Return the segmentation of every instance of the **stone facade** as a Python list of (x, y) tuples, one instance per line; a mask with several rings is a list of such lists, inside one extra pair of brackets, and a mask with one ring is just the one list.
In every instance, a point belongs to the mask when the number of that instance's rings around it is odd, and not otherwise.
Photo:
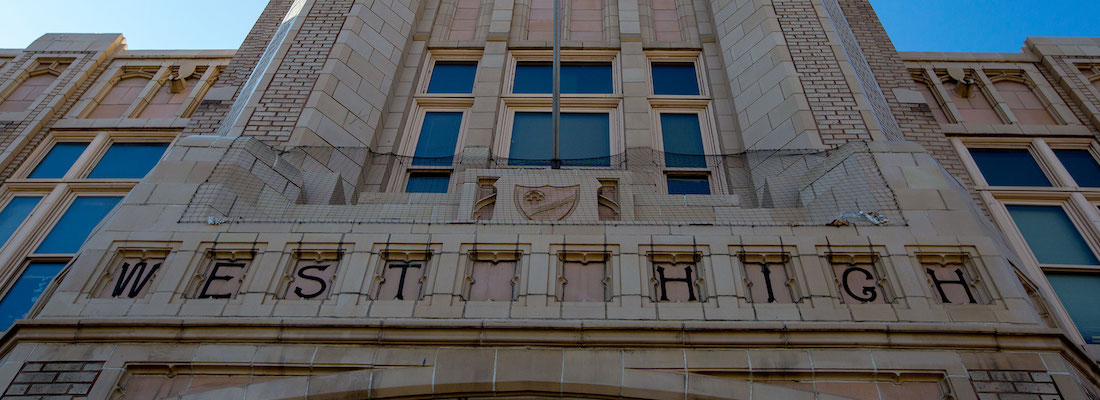
[[(1100, 154), (1100, 39), (1029, 38), (1020, 54), (898, 53), (865, 0), (565, 0), (563, 62), (575, 72), (563, 82), (563, 124), (590, 121), (564, 130), (563, 166), (552, 170), (545, 146), (522, 147), (551, 106), (537, 72), (550, 58), (549, 0), (273, 0), (238, 51), (129, 51), (120, 35), (49, 34), (25, 49), (0, 50), (0, 112), (3, 224), (1, 316), (14, 321), (0, 344), (0, 382), (5, 398), (201, 399), (334, 398), (483, 398), (1100, 399), (1100, 346), (1077, 298), (1058, 291), (1070, 276), (1091, 279), (1089, 263), (1055, 263), (1030, 238), (1014, 207), (1060, 207), (1080, 238), (1078, 261), (1100, 249), (1100, 192), (1090, 188), (1079, 157)], [(1005, 185), (979, 155), (988, 148), (1032, 155), (1048, 186)]]

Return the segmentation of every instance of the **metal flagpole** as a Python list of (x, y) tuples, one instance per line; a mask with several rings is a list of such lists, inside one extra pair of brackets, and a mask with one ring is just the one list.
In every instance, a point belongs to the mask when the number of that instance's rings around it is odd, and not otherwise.
[(561, 25), (560, 6), (561, 0), (554, 0), (553, 29), (553, 49), (552, 84), (553, 88), (552, 101), (552, 120), (553, 142), (553, 157), (551, 161), (551, 165), (552, 169), (560, 169), (562, 163), (560, 157), (560, 72), (561, 62), (560, 58), (561, 48)]

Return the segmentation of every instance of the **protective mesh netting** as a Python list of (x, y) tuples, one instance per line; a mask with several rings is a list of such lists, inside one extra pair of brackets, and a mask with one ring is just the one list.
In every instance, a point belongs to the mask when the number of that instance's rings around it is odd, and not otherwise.
[[(277, 152), (254, 140), (239, 140), (230, 148), (207, 181), (199, 187), (180, 222), (448, 223), (521, 224), (695, 224), (748, 226), (823, 225), (840, 218), (865, 225), (869, 220), (852, 216), (857, 212), (877, 212), (891, 225), (904, 224), (893, 193), (884, 181), (872, 152), (865, 143), (851, 143), (829, 151), (752, 151), (738, 154), (705, 156), (668, 154), (650, 149), (632, 149), (611, 157), (562, 161), (562, 169), (551, 169), (549, 160), (525, 160), (494, 157), (485, 149), (472, 149), (452, 158), (418, 158), (373, 152), (366, 148), (297, 147)], [(410, 188), (447, 191), (443, 193), (406, 193)], [(708, 194), (667, 194), (672, 191)]]

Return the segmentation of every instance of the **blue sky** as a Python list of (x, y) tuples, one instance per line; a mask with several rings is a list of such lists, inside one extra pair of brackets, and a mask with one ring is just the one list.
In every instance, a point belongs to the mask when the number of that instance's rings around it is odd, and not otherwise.
[[(45, 32), (111, 32), (124, 33), (131, 49), (236, 49), (268, 0), (62, 0), (38, 1), (8, 0), (0, 17), (0, 48), (23, 48)], [(871, 0), (897, 47), (904, 51), (963, 51), (1018, 52), (1027, 36), (1100, 36), (1100, 0)]]

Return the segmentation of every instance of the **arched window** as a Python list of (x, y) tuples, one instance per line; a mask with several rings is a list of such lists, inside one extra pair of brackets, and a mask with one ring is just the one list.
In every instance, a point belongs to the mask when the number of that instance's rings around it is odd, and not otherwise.
[(144, 74), (138, 75), (124, 76), (99, 102), (95, 109), (88, 116), (88, 118), (122, 118), (126, 117), (125, 113), (135, 101), (151, 79)]
[(34, 103), (60, 75), (67, 65), (57, 63), (47, 64), (43, 64), (29, 74), (30, 76), (19, 85), (0, 105), (0, 112), (22, 112), (28, 110)]
[(998, 80), (994, 83), (994, 87), (1007, 104), (1012, 112), (1016, 117), (1020, 124), (1027, 125), (1052, 125), (1058, 123), (1047, 110), (1045, 106), (1029, 85), (1013, 79)]

